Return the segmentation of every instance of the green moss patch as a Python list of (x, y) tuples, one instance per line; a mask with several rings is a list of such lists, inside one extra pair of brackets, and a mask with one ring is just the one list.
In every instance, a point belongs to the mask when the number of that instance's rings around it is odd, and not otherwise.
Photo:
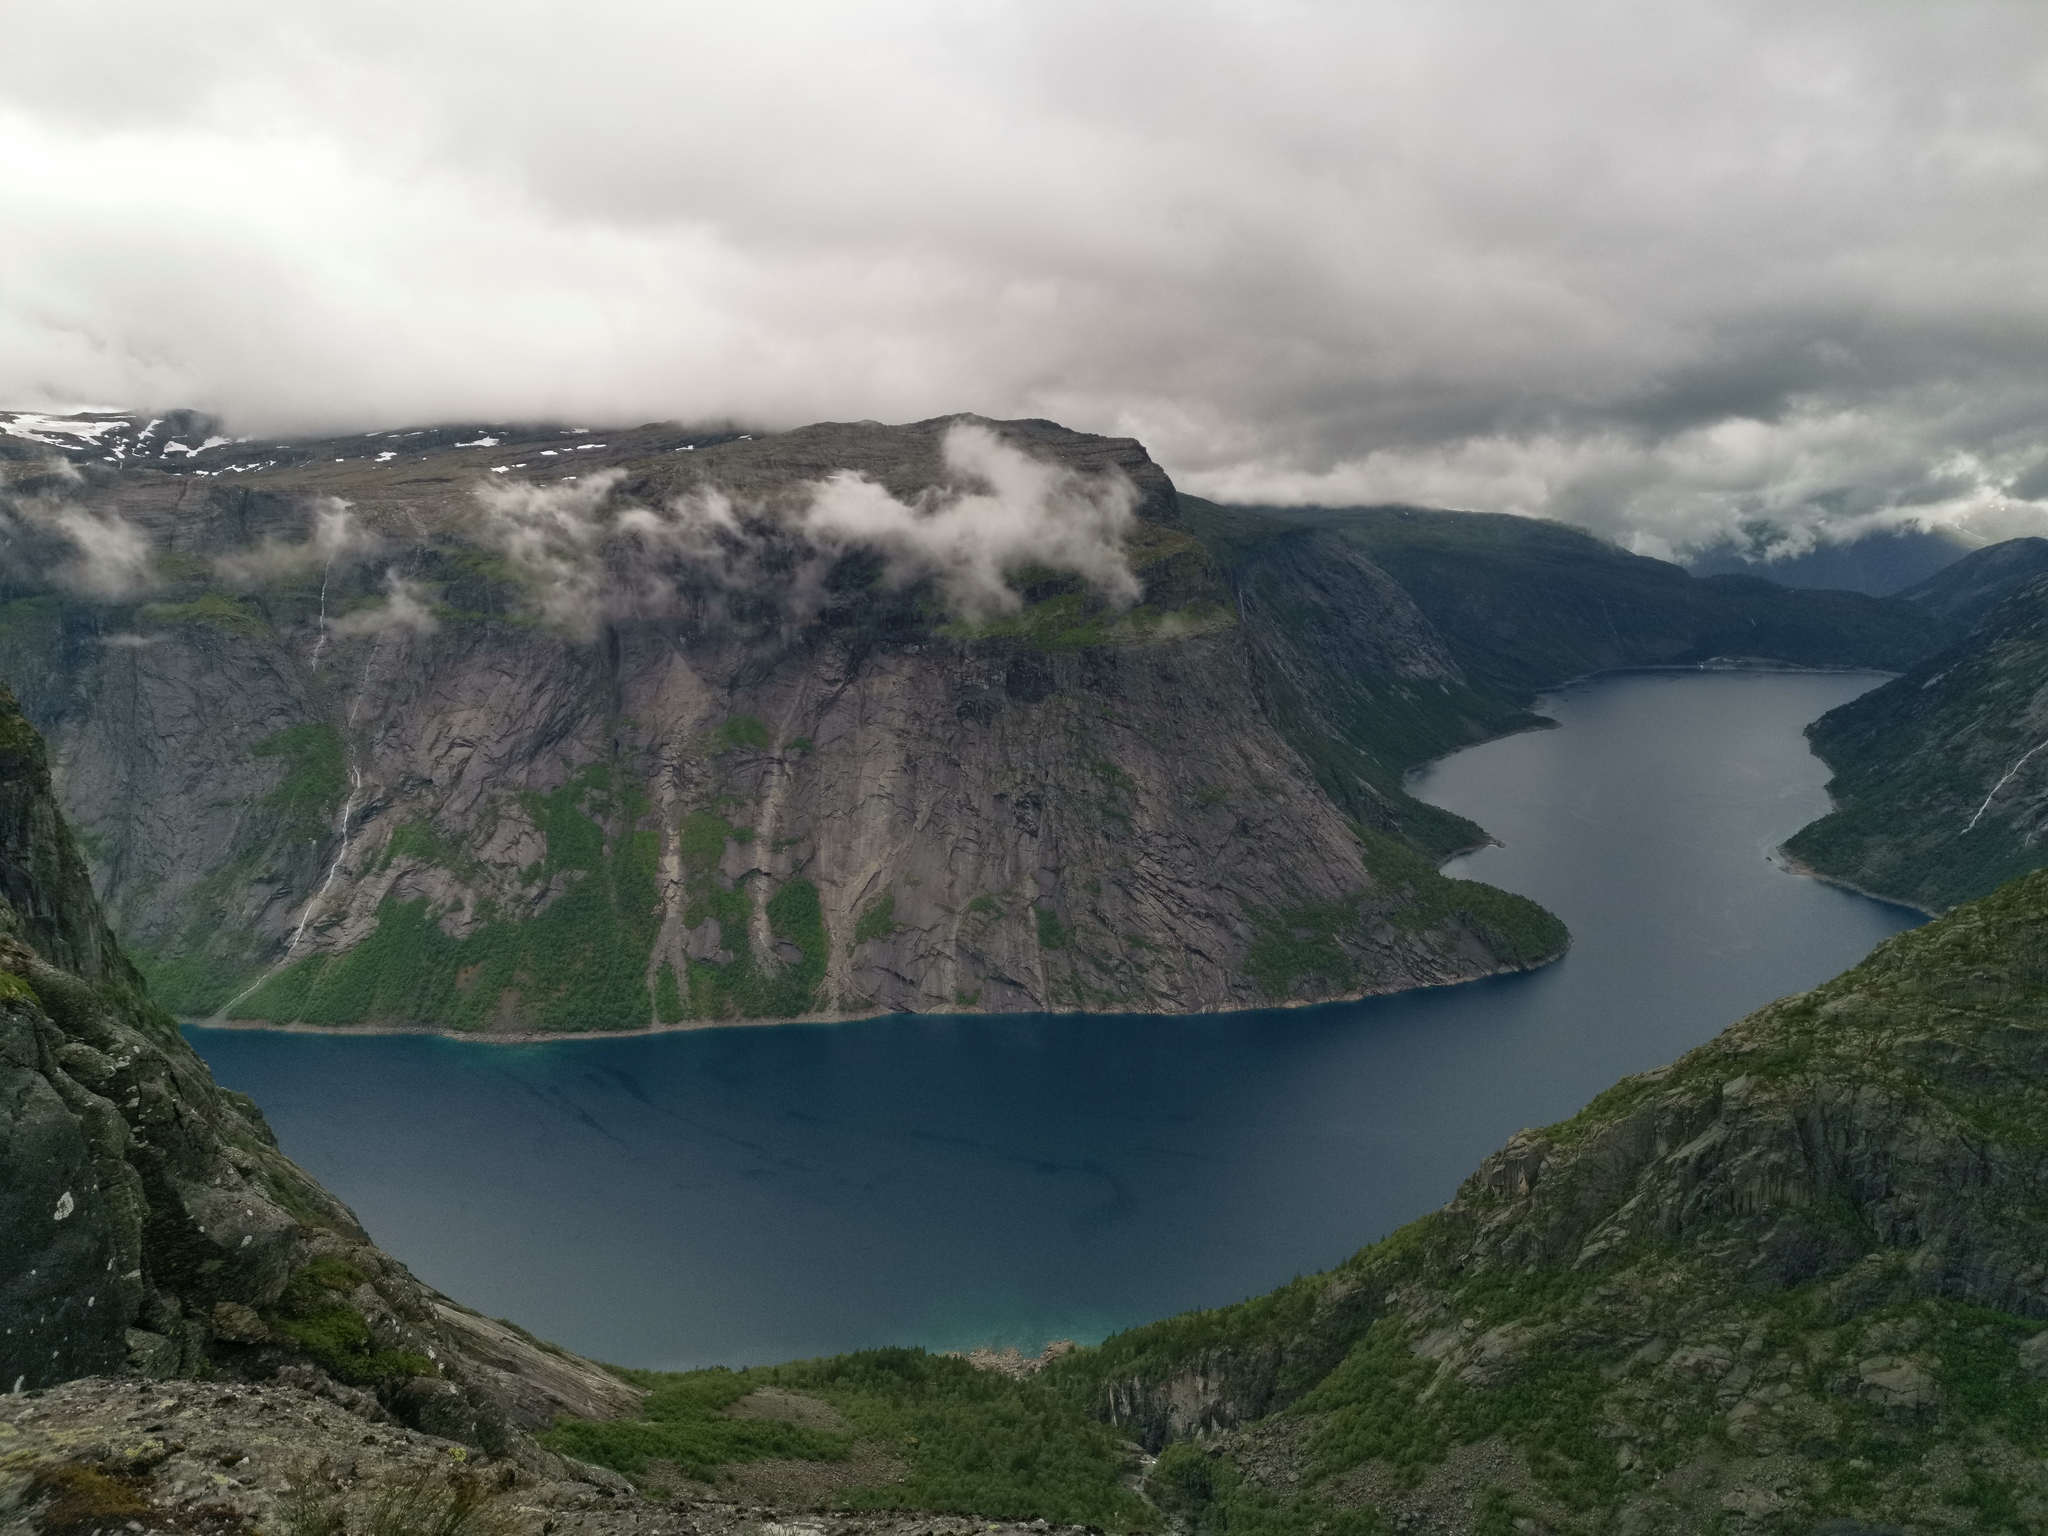
[(1067, 949), (1072, 946), (1076, 931), (1073, 927), (1062, 923), (1053, 909), (1046, 907), (1033, 907), (1038, 940), (1042, 948), (1055, 951)]
[(294, 1340), (318, 1364), (338, 1381), (369, 1387), (404, 1377), (435, 1374), (432, 1362), (414, 1353), (376, 1349), (368, 1323), (346, 1297), (365, 1281), (361, 1273), (344, 1261), (329, 1257), (315, 1260), (293, 1276), (268, 1319), (273, 1328)]
[[(1157, 1517), (1123, 1483), (1125, 1461), (1114, 1432), (1042, 1385), (975, 1369), (958, 1359), (907, 1349), (889, 1349), (746, 1371), (702, 1371), (674, 1375), (627, 1371), (628, 1378), (652, 1389), (640, 1419), (603, 1422), (563, 1419), (542, 1439), (553, 1448), (633, 1475), (661, 1456), (708, 1480), (719, 1466), (768, 1456), (843, 1459), (856, 1435), (888, 1449), (907, 1466), (905, 1479), (885, 1486), (846, 1490), (840, 1503), (855, 1509), (905, 1508), (1023, 1520), (1037, 1518), (1116, 1532), (1157, 1529)], [(724, 1409), (763, 1386), (813, 1396), (833, 1406), (853, 1428), (852, 1437), (775, 1422), (726, 1418)]]
[(260, 609), (251, 603), (210, 592), (184, 603), (148, 605), (140, 611), (145, 619), (162, 624), (194, 625), (246, 639), (263, 639), (271, 633), (270, 624)]
[(894, 933), (898, 926), (894, 918), (895, 902), (893, 888), (886, 888), (881, 894), (865, 905), (857, 919), (852, 944), (856, 948), (863, 944)]
[(764, 751), (771, 746), (771, 736), (765, 724), (754, 715), (738, 714), (727, 719), (713, 731), (712, 738), (716, 752), (742, 748)]

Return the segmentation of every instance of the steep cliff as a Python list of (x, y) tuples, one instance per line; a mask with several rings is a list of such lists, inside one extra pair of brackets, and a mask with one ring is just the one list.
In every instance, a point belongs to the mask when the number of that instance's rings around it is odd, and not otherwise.
[(2048, 1519), (2048, 1225), (2039, 1200), (2048, 1151), (2048, 872), (2037, 872), (1886, 945), (1832, 983), (1765, 1008), (1673, 1065), (1624, 1081), (1564, 1124), (1522, 1133), (1470, 1178), (1449, 1206), (1338, 1267), (1247, 1304), (1142, 1327), (1049, 1368), (1068, 1392), (1162, 1446), (1153, 1485), (1193, 1530), (1381, 1529), (1379, 1515), (1441, 1530), (1705, 1531), (2039, 1530)]
[[(1344, 687), (1437, 688), (1457, 671), (1401, 592), (1357, 556), (1319, 570), (1312, 600), (1342, 623), (1347, 649), (1291, 673), (1252, 632), (1265, 603), (1187, 523), (1171, 484), (1137, 445), (1042, 424), (944, 419), (905, 427), (829, 424), (758, 440), (661, 428), (515, 439), (479, 428), (274, 449), (236, 471), (125, 466), (18, 476), (13, 600), (0, 608), (0, 663), (54, 743), (58, 781), (119, 931), (174, 1008), (250, 1019), (528, 1031), (915, 1010), (1228, 1009), (1444, 983), (1543, 962), (1563, 949), (1562, 926), (1520, 898), (1440, 877), (1413, 852), (1477, 839), (1412, 833), (1432, 817), (1389, 781), (1336, 803), (1269, 715), (1274, 677), (1311, 696), (1355, 660)], [(120, 591), (58, 537), (84, 520), (131, 539), (139, 562)]]
[(388, 1422), (391, 1417), (551, 1470), (560, 1465), (525, 1437), (564, 1411), (609, 1416), (632, 1408), (637, 1394), (584, 1362), (544, 1350), (436, 1295), (371, 1244), (347, 1209), (279, 1152), (262, 1116), (245, 1097), (221, 1089), (141, 983), (109, 934), (53, 795), (42, 741), (0, 689), (0, 1386), (18, 1391), (89, 1374), (131, 1370), (150, 1377), (207, 1376), (287, 1382)]
[(1836, 809), (1788, 839), (1785, 851), (1820, 875), (1935, 912), (1980, 895), (2019, 874), (2048, 863), (2048, 580), (2035, 579), (1989, 610), (1964, 639), (1885, 685), (1824, 716), (1807, 729), (1815, 751), (1835, 773), (1829, 787)]

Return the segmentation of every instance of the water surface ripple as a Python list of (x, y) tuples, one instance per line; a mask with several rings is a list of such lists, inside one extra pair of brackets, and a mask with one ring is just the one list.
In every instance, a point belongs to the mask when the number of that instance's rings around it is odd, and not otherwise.
[(1669, 1060), (1760, 1004), (1838, 973), (1916, 915), (1783, 872), (1767, 860), (1776, 842), (1825, 809), (1825, 769), (1805, 751), (1802, 724), (1878, 682), (1870, 675), (1648, 673), (1575, 684), (1546, 703), (1563, 728), (1498, 741), (1451, 757), (1419, 778), (1418, 793), (1476, 819), (1503, 841), (1451, 868), (1536, 897), (1569, 922), (1577, 942), (1565, 962), (1533, 975), (1322, 1008), (1205, 1017), (899, 1016), (846, 1025), (734, 1029), (511, 1047), (416, 1036), (343, 1037), (194, 1029), (190, 1036), (224, 1082), (255, 1095), (288, 1151), (352, 1205), (377, 1240), (445, 1292), (599, 1359), (658, 1366), (762, 1362), (888, 1343), (1037, 1345), (1244, 1297), (1331, 1262), (1444, 1201), (1480, 1158), (1518, 1128), (1566, 1116), (1619, 1076)]

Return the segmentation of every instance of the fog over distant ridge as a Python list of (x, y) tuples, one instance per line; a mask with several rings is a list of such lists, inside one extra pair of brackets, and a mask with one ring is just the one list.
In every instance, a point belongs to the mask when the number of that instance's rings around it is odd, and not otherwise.
[(673, 4), (105, 4), (5, 7), (14, 69), (0, 85), (0, 154), (9, 190), (0, 251), (0, 404), (197, 405), (245, 432), (372, 428), (448, 419), (912, 420), (962, 410), (1139, 436), (1186, 490), (1244, 501), (1404, 501), (1561, 516), (1662, 555), (1755, 535), (1790, 552), (1862, 529), (1924, 522), (1987, 538), (2048, 531), (2048, 13), (2036, 0), (1828, 0), (1642, 7), (1613, 0), (1347, 0), (1325, 3)]

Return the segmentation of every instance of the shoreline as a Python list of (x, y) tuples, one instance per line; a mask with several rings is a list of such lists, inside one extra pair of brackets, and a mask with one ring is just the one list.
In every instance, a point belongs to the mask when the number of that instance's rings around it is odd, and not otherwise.
[(179, 1017), (178, 1027), (286, 1034), (345, 1036), (423, 1036), (492, 1045), (529, 1045), (591, 1040), (643, 1039), (663, 1035), (722, 1029), (854, 1024), (884, 1018), (1016, 1019), (1037, 1017), (1142, 1018), (1212, 1018), (1229, 1015), (1343, 1006), (1371, 999), (1462, 986), (1541, 970), (1564, 959), (1571, 947), (1569, 940), (1558, 953), (1529, 965), (1501, 967), (1457, 980), (1406, 986), (1380, 986), (1322, 999), (1279, 1001), (1254, 1007), (1224, 1007), (1174, 1011), (1053, 1009), (1013, 1012), (912, 1012), (820, 1013), (788, 1017), (700, 1019), (671, 1024), (654, 1023), (639, 1029), (571, 1031), (467, 1031), (426, 1024), (333, 1025), (234, 1019)]
[[(696, 1019), (672, 1024), (656, 1022), (630, 1030), (538, 1031), (462, 1030), (427, 1024), (322, 1025), (218, 1018), (178, 1018), (179, 1027), (333, 1036), (424, 1036), (497, 1045), (530, 1045), (582, 1040), (636, 1039), (713, 1029), (851, 1024), (879, 1018), (1008, 1018), (1073, 1014), (1099, 1018), (1134, 1017), (1204, 1018), (1230, 1014), (1338, 1006), (1373, 998), (1461, 985), (1540, 970), (1563, 959), (1571, 948), (1570, 940), (1558, 954), (1527, 966), (1504, 967), (1455, 981), (1371, 988), (1314, 1001), (1290, 1000), (1243, 1008), (1204, 1008), (1166, 1013), (1126, 1010), (1044, 1009), (1026, 1013), (906, 1012), (829, 1012), (777, 1018)], [(1558, 728), (1558, 722), (1538, 712), (1544, 700), (1568, 689), (1608, 677), (1652, 673), (1754, 672), (1835, 675), (1857, 672), (1886, 678), (1897, 674), (1862, 666), (1795, 666), (1758, 658), (1716, 657), (1694, 663), (1671, 663), (1605, 669), (1571, 678), (1538, 692), (1529, 705), (1532, 721), (1464, 745), (1403, 771), (1404, 787), (1442, 760), (1463, 751), (1521, 734)], [(1820, 873), (1792, 858), (1780, 846), (1773, 856), (1790, 872), (1931, 918), (1937, 915), (1912, 903), (1877, 893)], [(1491, 834), (1476, 844), (1450, 852), (1437, 866), (1499, 843)]]
[(1932, 920), (1942, 915), (1907, 899), (1870, 890), (1849, 880), (1825, 873), (1805, 863), (1787, 852), (1782, 844), (1772, 850), (1772, 857), (1788, 872), (1859, 895), (1867, 899), (1920, 914), (1925, 919)]

